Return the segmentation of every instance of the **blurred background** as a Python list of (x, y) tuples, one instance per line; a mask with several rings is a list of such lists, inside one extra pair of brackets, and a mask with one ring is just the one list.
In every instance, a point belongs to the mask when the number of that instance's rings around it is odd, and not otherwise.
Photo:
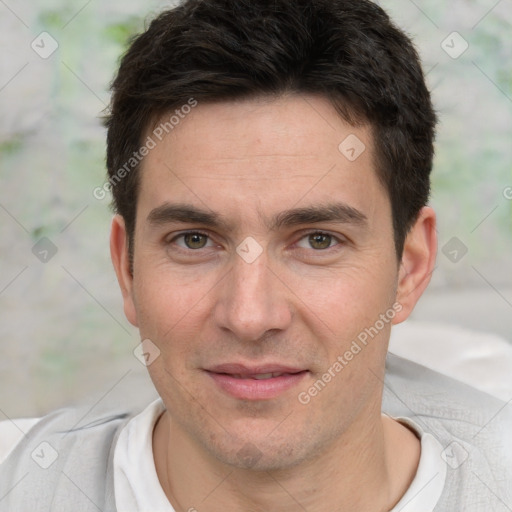
[[(140, 341), (137, 331), (126, 321), (108, 247), (110, 223), (109, 196), (99, 201), (92, 193), (105, 182), (105, 134), (100, 118), (109, 101), (108, 87), (129, 37), (142, 30), (150, 19), (171, 2), (121, 0), (0, 0), (0, 419), (41, 415), (54, 408), (81, 402), (100, 408), (116, 402), (143, 404), (155, 396), (145, 368), (133, 353)], [(421, 55), (440, 120), (431, 202), (439, 217), (439, 255), (432, 282), (409, 321), (393, 330), (392, 343), (394, 351), (477, 385), (493, 374), (496, 395), (512, 399), (512, 106), (512, 0), (476, 0), (391, 0), (378, 2), (414, 40)]]

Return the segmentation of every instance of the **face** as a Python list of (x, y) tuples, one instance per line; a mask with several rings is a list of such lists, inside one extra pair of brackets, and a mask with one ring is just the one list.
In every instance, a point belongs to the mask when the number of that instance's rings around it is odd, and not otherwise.
[(381, 382), (391, 323), (401, 319), (403, 306), (395, 303), (401, 278), (394, 246), (390, 201), (375, 172), (372, 136), (368, 127), (355, 128), (342, 121), (327, 100), (314, 96), (281, 98), (199, 105), (148, 154), (142, 167), (134, 241), (133, 279), (128, 274), (122, 218), (114, 219), (114, 257), (123, 292), (127, 317), (161, 352), (148, 369), (176, 427), (195, 444), (215, 459), (238, 466), (266, 469), (291, 467), (330, 448), (338, 439), (365, 428), (380, 412)]

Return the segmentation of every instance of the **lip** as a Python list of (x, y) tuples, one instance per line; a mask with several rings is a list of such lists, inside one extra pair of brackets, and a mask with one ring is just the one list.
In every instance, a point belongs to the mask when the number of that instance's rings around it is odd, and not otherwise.
[[(269, 364), (254, 366), (248, 366), (236, 363), (226, 363), (209, 368), (205, 371), (222, 391), (235, 398), (245, 400), (268, 400), (276, 398), (295, 386), (307, 375), (308, 371), (303, 368), (292, 367), (279, 364)], [(254, 375), (271, 374), (271, 373), (282, 374), (261, 380), (255, 379)]]
[(207, 369), (208, 372), (218, 373), (247, 376), (259, 374), (272, 373), (283, 373), (292, 374), (301, 372), (305, 370), (304, 368), (296, 367), (292, 367), (285, 365), (274, 363), (250, 366), (238, 363), (225, 363)]

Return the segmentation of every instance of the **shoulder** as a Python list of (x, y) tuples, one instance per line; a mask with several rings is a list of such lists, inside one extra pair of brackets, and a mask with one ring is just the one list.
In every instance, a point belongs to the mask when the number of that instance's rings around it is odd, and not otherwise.
[(389, 353), (386, 362), (386, 376), (384, 386), (384, 396), (383, 407), (407, 416), (434, 417), (452, 424), (455, 429), (458, 425), (465, 429), (473, 427), (481, 428), (492, 419), (493, 427), (512, 421), (512, 408), (509, 403), (447, 376), (416, 363)]
[(90, 448), (95, 445), (99, 447), (112, 440), (118, 430), (128, 418), (132, 417), (134, 413), (127, 410), (95, 413), (85, 408), (77, 407), (56, 410), (40, 418), (8, 420), (0, 422), (0, 457), (3, 453), (4, 463), (16, 464), (16, 459), (24, 459), (24, 455), (28, 452), (29, 454), (43, 442), (47, 446), (51, 445), (56, 451), (60, 451), (63, 457), (71, 457), (74, 453)]
[(428, 432), (440, 442), (438, 457), (447, 465), (447, 478), (443, 499), (446, 506), (440, 510), (464, 509), (472, 512), (484, 503), (489, 505), (486, 510), (499, 510), (499, 502), (512, 499), (512, 442), (510, 436), (512, 424), (512, 402), (505, 402), (454, 379), (392, 354), (388, 354), (383, 399), (383, 411), (393, 416), (411, 419), (423, 433)]
[[(51, 506), (62, 505), (63, 510), (71, 503), (81, 503), (79, 509), (85, 511), (91, 510), (91, 502), (104, 503), (107, 495), (111, 491), (110, 468), (116, 439), (125, 423), (135, 414), (130, 411), (118, 411), (94, 414), (91, 410), (80, 408), (69, 408), (55, 411), (39, 419), (17, 440), (0, 468), (0, 479), (7, 489), (12, 489), (4, 499), (10, 511), (24, 509), (33, 511), (48, 510)], [(77, 487), (77, 482), (84, 482), (81, 486)]]
[(22, 419), (0, 421), (0, 464), (4, 461), (17, 445), (30, 430), (41, 418), (24, 418)]

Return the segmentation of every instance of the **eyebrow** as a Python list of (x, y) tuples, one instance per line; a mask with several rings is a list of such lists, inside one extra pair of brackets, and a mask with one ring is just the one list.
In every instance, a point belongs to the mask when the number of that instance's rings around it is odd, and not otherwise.
[[(264, 224), (273, 231), (283, 227), (291, 227), (303, 224), (311, 224), (325, 222), (333, 222), (363, 226), (367, 224), (367, 218), (364, 213), (344, 203), (329, 203), (331, 204), (318, 205), (292, 209), (280, 212)], [(146, 220), (151, 224), (157, 226), (170, 223), (195, 223), (214, 228), (221, 228), (228, 231), (233, 229), (233, 225), (215, 212), (208, 211), (189, 204), (178, 204), (164, 203), (151, 211)]]

